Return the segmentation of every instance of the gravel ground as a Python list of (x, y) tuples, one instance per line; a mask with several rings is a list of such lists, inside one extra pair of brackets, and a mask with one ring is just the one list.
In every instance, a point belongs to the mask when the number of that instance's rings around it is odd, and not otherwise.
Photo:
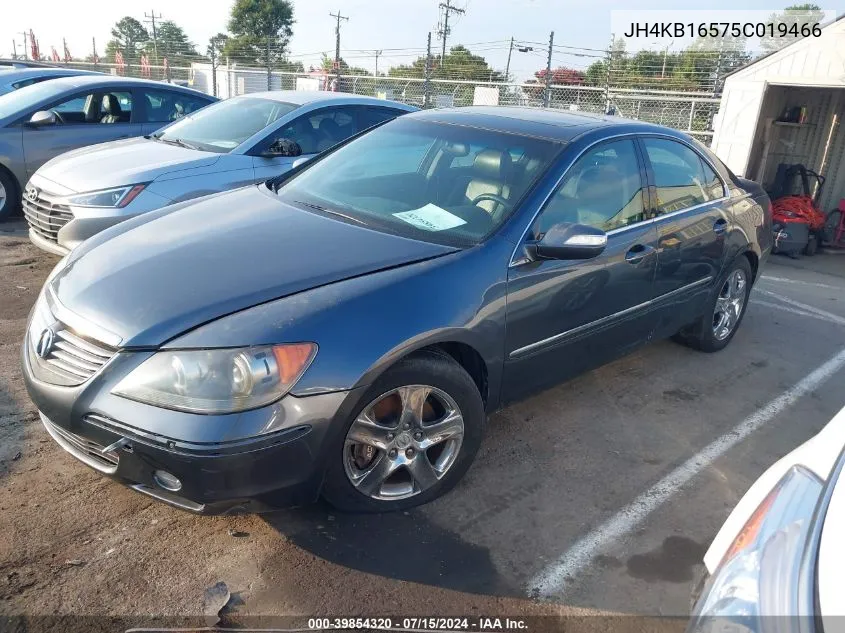
[[(845, 344), (842, 326), (754, 303), (732, 347), (718, 355), (702, 355), (664, 341), (494, 415), (484, 445), (466, 480), (446, 498), (408, 513), (364, 517), (337, 513), (323, 504), (261, 516), (196, 517), (147, 498), (100, 476), (62, 451), (43, 431), (21, 381), (18, 356), (27, 314), (56, 258), (40, 252), (28, 242), (19, 222), (0, 225), (0, 534), (0, 616), (93, 616), (83, 621), (86, 629), (106, 616), (187, 618), (202, 623), (204, 590), (223, 580), (233, 595), (225, 614), (225, 622), (257, 622), (251, 616), (453, 615), (500, 616), (627, 614), (677, 615), (681, 620), (577, 620), (595, 630), (610, 630), (623, 622), (632, 629), (680, 630), (688, 607), (690, 586), (707, 544), (745, 489), (769, 464), (818, 430), (844, 404), (840, 389), (819, 389), (701, 475), (685, 494), (674, 498), (624, 539), (596, 557), (559, 601), (531, 600), (530, 579), (587, 531), (597, 526), (673, 468), (829, 358)], [(792, 282), (761, 281), (761, 288), (845, 316), (845, 278), (826, 260), (830, 273), (819, 273), (773, 261), (766, 273)], [(534, 631), (559, 620), (535, 620)], [(803, 283), (807, 278), (824, 281), (815, 287)]]

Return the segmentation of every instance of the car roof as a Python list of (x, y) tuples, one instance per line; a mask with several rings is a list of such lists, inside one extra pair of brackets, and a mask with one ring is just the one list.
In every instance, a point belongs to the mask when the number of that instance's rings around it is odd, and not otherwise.
[(626, 131), (671, 133), (677, 135), (677, 131), (656, 125), (614, 116), (556, 109), (547, 109), (519, 106), (467, 106), (463, 107), (424, 110), (405, 116), (413, 119), (434, 121), (520, 135), (542, 138), (559, 142), (567, 142), (588, 131), (603, 128), (626, 127)]
[(361, 95), (341, 92), (323, 91), (275, 90), (271, 91), (257, 92), (241, 95), (241, 98), (263, 98), (298, 105), (304, 105), (317, 103), (328, 105), (332, 104), (341, 105), (379, 105), (399, 108), (409, 111), (414, 111), (419, 108), (398, 102)]
[(166, 88), (174, 91), (203, 96), (213, 100), (217, 99), (200, 91), (160, 81), (118, 76), (100, 73), (57, 78), (51, 81), (50, 85), (58, 89), (95, 88), (99, 87), (124, 86), (130, 85), (139, 87), (144, 86), (152, 88)]
[(72, 68), (40, 67), (16, 68), (9, 67), (5, 68), (0, 68), (0, 78), (6, 82), (13, 81), (18, 81), (35, 77), (48, 77), (55, 74), (58, 77), (82, 75), (103, 75), (101, 73), (85, 70), (80, 70)]

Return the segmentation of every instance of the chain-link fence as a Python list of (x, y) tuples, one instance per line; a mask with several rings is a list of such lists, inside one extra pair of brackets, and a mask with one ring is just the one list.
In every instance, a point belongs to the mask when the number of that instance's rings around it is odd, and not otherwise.
[[(456, 107), (472, 105), (515, 105), (533, 107), (545, 107), (547, 87), (537, 82), (513, 83), (375, 76), (336, 75), (322, 71), (303, 72), (267, 71), (263, 69), (200, 63), (174, 67), (72, 62), (68, 66), (120, 75), (157, 79), (188, 86), (224, 98), (268, 90), (333, 90), (394, 100), (420, 107)], [(610, 113), (627, 118), (663, 125), (689, 133), (708, 144), (712, 133), (709, 129), (720, 99), (709, 93), (577, 85), (549, 85), (548, 90), (548, 108), (601, 114)]]

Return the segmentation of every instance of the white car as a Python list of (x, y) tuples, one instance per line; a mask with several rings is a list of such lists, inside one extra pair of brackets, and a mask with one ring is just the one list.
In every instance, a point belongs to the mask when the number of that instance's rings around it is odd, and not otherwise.
[(845, 588), (842, 571), (845, 560), (845, 477), (838, 486), (845, 459), (845, 412), (844, 408), (814, 437), (769, 468), (746, 493), (720, 530), (705, 556), (704, 563), (709, 576), (695, 605), (687, 631), (796, 631), (812, 633), (845, 631)]

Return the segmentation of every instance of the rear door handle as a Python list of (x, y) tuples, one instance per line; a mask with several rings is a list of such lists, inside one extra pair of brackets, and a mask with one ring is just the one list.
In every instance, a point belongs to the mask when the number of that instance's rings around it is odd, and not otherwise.
[(625, 255), (625, 260), (630, 264), (635, 265), (640, 263), (649, 255), (655, 251), (655, 248), (649, 245), (636, 244), (627, 251)]
[(717, 235), (725, 233), (728, 227), (728, 223), (726, 219), (720, 218), (714, 223), (713, 230)]

